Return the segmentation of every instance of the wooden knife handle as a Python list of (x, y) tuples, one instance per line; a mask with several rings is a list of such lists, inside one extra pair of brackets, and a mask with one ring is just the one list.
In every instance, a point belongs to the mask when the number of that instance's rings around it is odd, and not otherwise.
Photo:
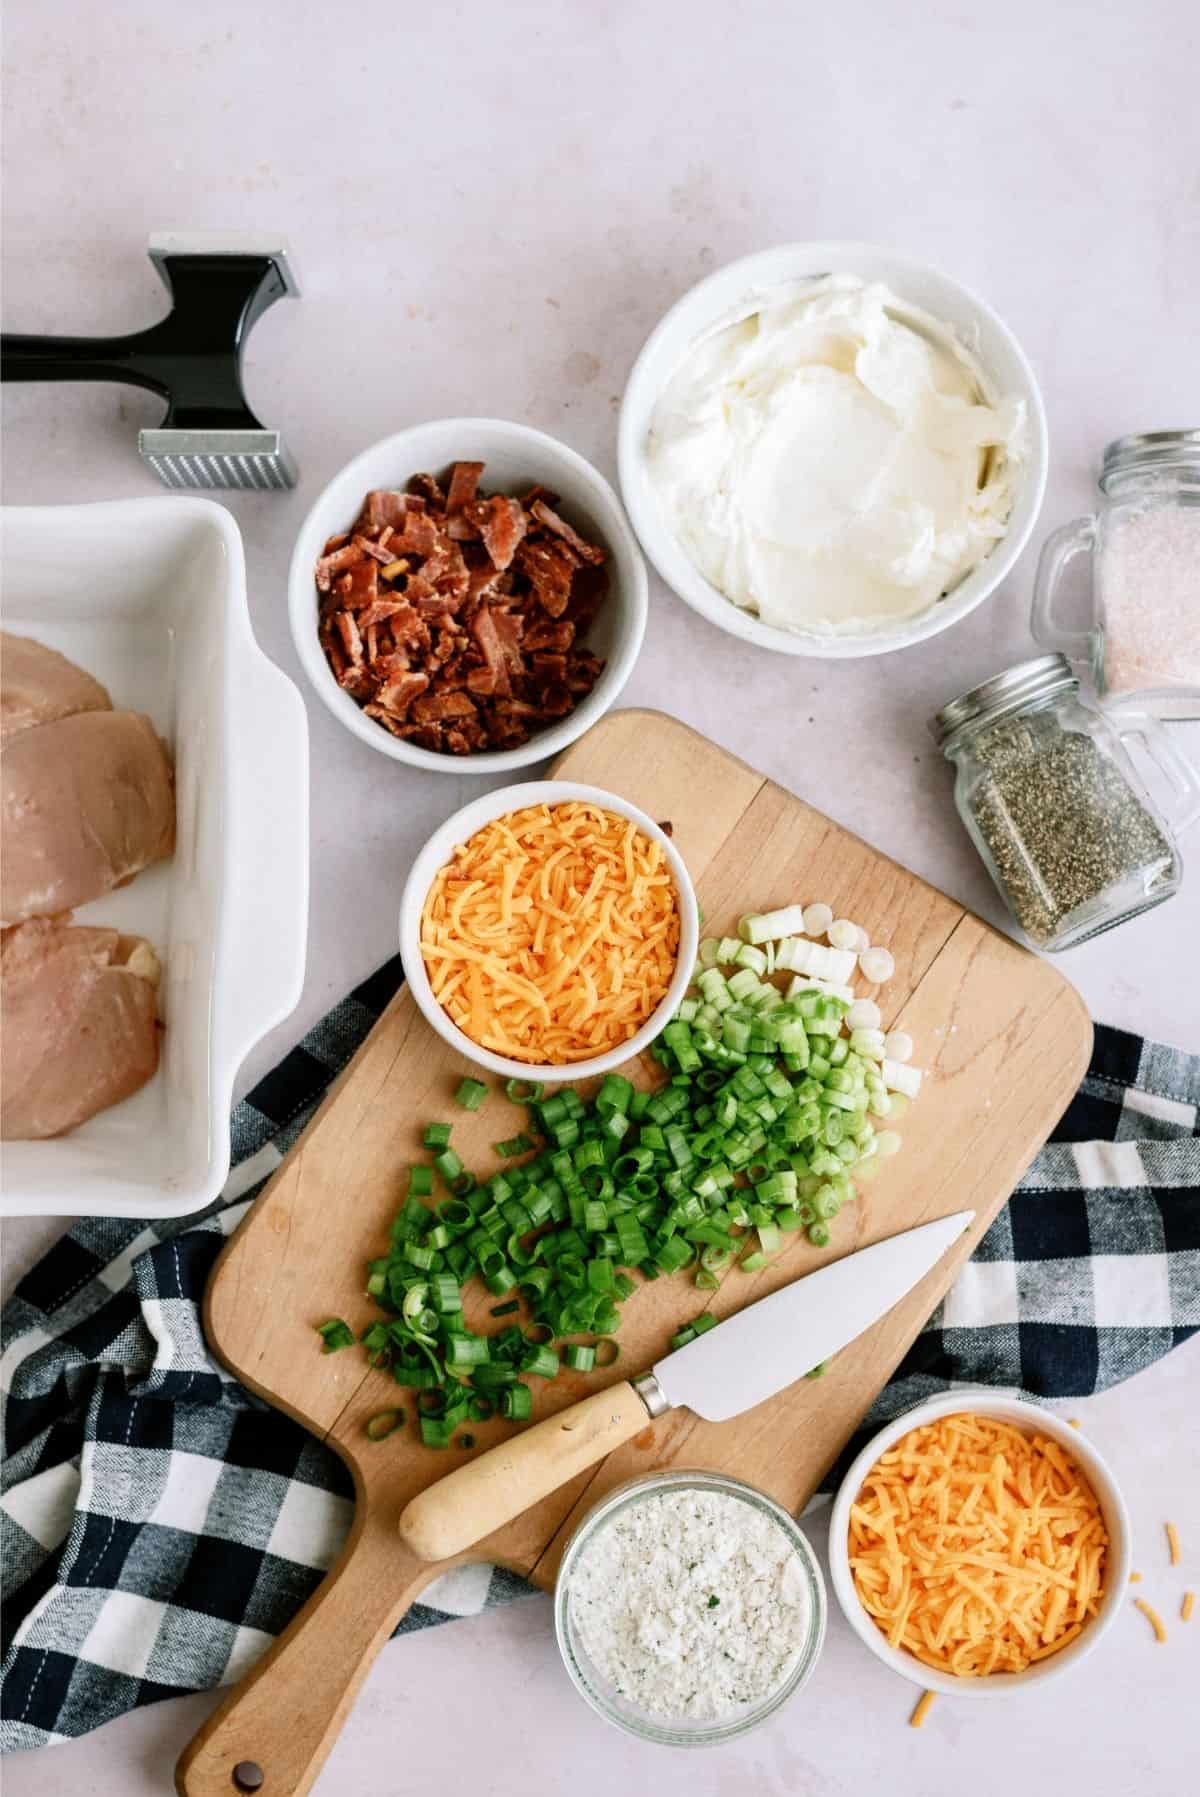
[(648, 1426), (648, 1407), (630, 1382), (623, 1382), (588, 1397), (472, 1460), (412, 1498), (400, 1516), (401, 1540), (419, 1559), (430, 1562), (452, 1557), (494, 1531)]
[(283, 1634), (210, 1717), (185, 1750), (176, 1767), (175, 1784), (180, 1797), (239, 1797), (242, 1792), (258, 1792), (260, 1797), (301, 1797), (313, 1785), (372, 1661), (421, 1589), (442, 1569), (416, 1562), (396, 1539), (394, 1526), (357, 1518), (344, 1554)]

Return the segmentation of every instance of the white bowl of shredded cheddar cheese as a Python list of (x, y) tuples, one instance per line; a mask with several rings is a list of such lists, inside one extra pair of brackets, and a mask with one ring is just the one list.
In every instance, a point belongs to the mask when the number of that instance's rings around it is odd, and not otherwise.
[(834, 1502), (829, 1539), (831, 1581), (847, 1620), (866, 1646), (895, 1671), (932, 1691), (967, 1696), (1008, 1693), (1067, 1671), (1095, 1648), (1120, 1610), (1130, 1575), (1130, 1528), (1124, 1503), (1109, 1467), (1080, 1431), (1031, 1401), (968, 1388), (918, 1406), (882, 1429), (851, 1464)]
[(413, 864), (400, 905), (400, 944), (405, 973), (418, 1007), (437, 1034), (467, 1059), (493, 1073), (515, 1079), (560, 1082), (609, 1072), (648, 1047), (676, 1010), (695, 968), (699, 928), (698, 909), (684, 862), (665, 830), (629, 802), (610, 792), (569, 782), (545, 781), (494, 790), (455, 813), (432, 837)]

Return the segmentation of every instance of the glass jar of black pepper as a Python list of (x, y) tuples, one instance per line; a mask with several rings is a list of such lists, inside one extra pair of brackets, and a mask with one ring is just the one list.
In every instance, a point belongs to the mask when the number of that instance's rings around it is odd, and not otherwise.
[[(956, 769), (955, 797), (959, 812), (991, 876), (1028, 939), (1043, 950), (1058, 951), (1082, 942), (1171, 897), (1179, 889), (1183, 869), (1174, 837), (1200, 816), (1200, 780), (1153, 718), (1140, 714), (1101, 713), (1079, 699), (1079, 682), (1064, 656), (1052, 653), (1007, 669), (946, 706), (929, 722), (932, 733)], [(1125, 745), (1136, 740), (1172, 790), (1166, 811), (1150, 798)]]

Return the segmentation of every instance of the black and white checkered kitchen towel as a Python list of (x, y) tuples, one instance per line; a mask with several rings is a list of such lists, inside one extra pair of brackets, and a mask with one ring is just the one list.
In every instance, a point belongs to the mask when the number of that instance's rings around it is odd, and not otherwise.
[[(286, 1624), (336, 1558), (351, 1518), (351, 1484), (339, 1460), (297, 1425), (247, 1394), (207, 1356), (197, 1306), (218, 1250), (400, 984), (395, 960), (336, 1007), (235, 1111), (232, 1173), (221, 1201), (199, 1217), (152, 1225), (113, 1219), (81, 1221), (24, 1280), (2, 1315), (2, 1379), (6, 1444), (1, 1508), (5, 1634), (0, 1743), (9, 1750), (75, 1738), (128, 1710), (178, 1693), (234, 1682)], [(1088, 1076), (1059, 1126), (871, 1412), (870, 1427), (950, 1384), (983, 1382), (1049, 1399), (1086, 1396), (1142, 1369), (1200, 1328), (1200, 1058), (1100, 1028)], [(432, 1584), (400, 1626), (410, 1631), (513, 1599), (529, 1589), (505, 1571), (467, 1566)]]

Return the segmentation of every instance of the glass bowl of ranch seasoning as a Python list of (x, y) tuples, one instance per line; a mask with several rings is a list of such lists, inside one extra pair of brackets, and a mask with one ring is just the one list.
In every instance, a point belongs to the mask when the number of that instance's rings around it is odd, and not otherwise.
[(816, 1665), (827, 1624), (823, 1577), (808, 1541), (787, 1511), (753, 1487), (723, 1475), (699, 1471), (658, 1474), (618, 1486), (587, 1515), (567, 1545), (555, 1589), (556, 1634), (565, 1665), (579, 1692), (603, 1718), (641, 1738), (669, 1745), (704, 1746), (732, 1739), (760, 1723), (800, 1689)]
[[(1076, 945), (1170, 898), (1180, 887), (1183, 869), (1174, 837), (1200, 817), (1200, 779), (1155, 720), (1143, 713), (1101, 712), (1079, 699), (1079, 681), (1064, 656), (1052, 653), (1020, 664), (989, 679), (943, 708), (930, 722), (929, 729), (956, 770), (955, 797), (961, 817), (995, 883), (1027, 938), (1042, 950), (1057, 951)], [(1126, 748), (1136, 742), (1170, 792), (1160, 808), (1150, 797)]]

